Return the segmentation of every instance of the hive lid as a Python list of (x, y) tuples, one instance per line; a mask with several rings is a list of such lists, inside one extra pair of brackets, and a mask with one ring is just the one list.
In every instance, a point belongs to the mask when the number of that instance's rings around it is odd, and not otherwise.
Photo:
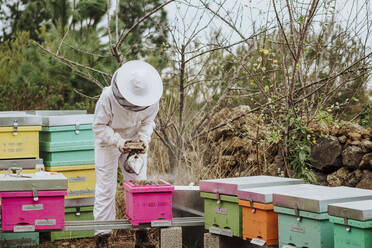
[(47, 172), (41, 171), (43, 172), (39, 172), (30, 174), (24, 174), (18, 175), (12, 174), (8, 175), (8, 173), (0, 174), (0, 192), (21, 191), (26, 191), (37, 190), (35, 191), (44, 190), (67, 190), (67, 178), (63, 174), (54, 172)]
[(85, 110), (33, 110), (29, 111), (26, 111), (26, 113), (41, 116), (51, 116), (68, 115), (76, 115), (87, 114), (87, 111)]
[(329, 215), (334, 216), (356, 220), (363, 221), (368, 221), (372, 220), (372, 200), (366, 200), (362, 201), (357, 201), (340, 203), (334, 204), (330, 204), (328, 207), (328, 211)]
[(0, 170), (5, 170), (11, 167), (19, 167), (23, 169), (34, 169), (36, 164), (43, 164), (43, 159), (13, 159), (11, 160), (0, 160)]
[(294, 184), (303, 183), (303, 179), (296, 179), (279, 177), (267, 176), (252, 176), (250, 177), (244, 177), (230, 178), (218, 179), (204, 180), (200, 181), (200, 191), (205, 192), (218, 193), (232, 195), (237, 195), (239, 190), (245, 188), (252, 188), (273, 186), (284, 185), (289, 185)]
[(9, 127), (28, 126), (41, 126), (42, 122), (40, 117), (26, 114), (24, 113), (0, 113), (0, 126), (3, 127)]
[(89, 124), (93, 123), (94, 114), (75, 114), (73, 115), (64, 115), (46, 116), (42, 116), (42, 125), (45, 126), (59, 126), (72, 125), (76, 125), (74, 126), (85, 124)]
[(284, 190), (279, 193), (274, 193), (273, 198), (273, 202), (275, 206), (290, 208), (295, 209), (317, 213), (322, 213), (328, 211), (328, 205), (334, 203), (355, 201), (372, 199), (372, 190), (368, 190), (356, 188), (346, 187), (330, 187), (306, 184), (301, 186), (298, 190), (294, 188), (295, 189), (290, 189)]
[(273, 194), (276, 193), (281, 193), (279, 192), (284, 191), (286, 192), (292, 190), (301, 190), (301, 186), (306, 188), (303, 183), (305, 182), (301, 181), (297, 181), (290, 185), (281, 185), (279, 186), (267, 187), (251, 188), (238, 190), (238, 197), (239, 199), (248, 200), (252, 200), (253, 202), (266, 203), (272, 203), (273, 201)]

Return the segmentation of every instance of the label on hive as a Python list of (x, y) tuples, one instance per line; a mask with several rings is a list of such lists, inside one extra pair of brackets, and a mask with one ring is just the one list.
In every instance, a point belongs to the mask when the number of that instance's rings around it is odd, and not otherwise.
[(26, 205), (22, 205), (22, 210), (25, 211), (32, 211), (39, 210), (43, 210), (43, 204), (30, 204)]
[(3, 143), (2, 151), (5, 153), (11, 153), (22, 152), (23, 150), (22, 145), (23, 147), (23, 143), (21, 142), (17, 142), (19, 143)]
[(213, 226), (209, 228), (209, 232), (211, 233), (227, 236), (232, 237), (233, 235), (232, 231), (228, 229), (223, 229)]
[(227, 213), (227, 209), (226, 208), (222, 208), (216, 207), (216, 213), (218, 214), (222, 214), (226, 215)]
[(52, 225), (56, 225), (56, 219), (36, 219), (35, 221), (35, 225), (38, 226)]
[(84, 182), (86, 181), (86, 177), (84, 176), (79, 176), (75, 177), (72, 177), (68, 178), (69, 182), (73, 183), (76, 182)]
[(304, 233), (305, 231), (305, 227), (299, 226), (295, 224), (294, 223), (291, 227), (291, 231)]
[(266, 241), (260, 239), (254, 238), (253, 238), (250, 243), (253, 244), (260, 246), (264, 246), (266, 242)]
[(172, 222), (168, 220), (158, 220), (156, 221), (152, 221), (151, 224), (152, 227), (160, 227), (171, 226), (172, 224)]
[(76, 190), (74, 191), (68, 191), (68, 194), (66, 195), (70, 196), (85, 195), (93, 195), (95, 194), (95, 190)]
[(14, 226), (13, 229), (14, 232), (34, 232), (35, 230), (35, 226), (33, 225), (23, 225), (19, 226)]

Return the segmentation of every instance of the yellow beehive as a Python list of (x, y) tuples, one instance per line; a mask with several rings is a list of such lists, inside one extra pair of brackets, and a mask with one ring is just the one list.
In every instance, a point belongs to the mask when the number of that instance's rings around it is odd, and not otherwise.
[(13, 127), (0, 127), (0, 159), (5, 159), (28, 158), (39, 158), (39, 131), (41, 130), (41, 126), (21, 126), (16, 129)]
[(66, 198), (67, 199), (81, 198), (94, 197), (95, 193), (96, 176), (95, 171), (95, 165), (76, 165), (72, 166), (68, 166), (46, 167), (46, 171), (53, 171), (63, 173), (68, 180), (68, 192)]
[(20, 112), (0, 112), (0, 159), (11, 159), (34, 158), (39, 158), (39, 132), (41, 129), (42, 122), (40, 117), (30, 115)]

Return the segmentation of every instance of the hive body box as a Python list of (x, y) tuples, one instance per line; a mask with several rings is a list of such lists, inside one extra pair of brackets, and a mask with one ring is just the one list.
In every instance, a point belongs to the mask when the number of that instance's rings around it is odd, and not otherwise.
[[(93, 211), (93, 206), (88, 206), (84, 207), (80, 207), (66, 208), (65, 211), (65, 220), (68, 221), (89, 221), (94, 220)], [(93, 237), (94, 235), (94, 230), (83, 230), (79, 231), (59, 231), (51, 232), (50, 235), (50, 239), (51, 241), (68, 239), (81, 238), (86, 238)]]
[(233, 236), (242, 237), (242, 210), (238, 203), (239, 201), (237, 196), (240, 189), (274, 186), (279, 185), (283, 185), (298, 184), (302, 180), (268, 176), (254, 176), (250, 177), (245, 177), (231, 178), (207, 180), (201, 180), (200, 185), (201, 197), (204, 197), (204, 208), (205, 228), (211, 232), (228, 236)]
[(84, 115), (79, 114), (46, 116), (49, 113), (43, 113), (42, 120), (42, 129), (40, 133), (40, 155), (44, 160), (44, 164), (49, 167), (56, 166), (87, 165), (94, 164), (94, 136), (92, 129), (93, 115), (84, 114)]
[(278, 214), (274, 210), (273, 200), (272, 199), (273, 193), (277, 193), (283, 190), (300, 190), (304, 180), (297, 180), (298, 184), (294, 185), (267, 187), (243, 189), (238, 191), (239, 204), (242, 208), (242, 231), (243, 239), (259, 239), (265, 241), (266, 245), (278, 245)]
[(39, 132), (41, 129), (41, 121), (40, 117), (33, 116), (20, 113), (4, 113), (0, 115), (0, 159), (9, 159), (32, 158), (39, 158)]
[(278, 213), (279, 247), (287, 245), (293, 245), (296, 247), (319, 248), (334, 248), (333, 233), (333, 224), (329, 222), (328, 205), (334, 203), (372, 199), (372, 191), (347, 187), (330, 187), (311, 185), (306, 184), (295, 190), (289, 190), (286, 192), (274, 193), (273, 197), (274, 211)]
[(39, 245), (39, 233), (37, 232), (33, 232), (13, 233), (8, 233), (0, 232), (0, 247), (8, 248), (13, 247), (21, 247), (26, 246), (26, 247)]
[(46, 170), (49, 171), (59, 172), (63, 174), (67, 179), (68, 183), (68, 187), (66, 199), (85, 198), (95, 197), (95, 186), (96, 182), (95, 165), (76, 165), (74, 166), (64, 166), (50, 167), (46, 167)]
[(67, 193), (67, 179), (61, 174), (55, 173), (41, 172), (33, 174), (11, 175), (7, 173), (0, 175), (0, 195), (2, 204), (1, 207), (2, 231), (27, 232), (31, 232), (36, 230), (55, 229), (64, 229), (64, 197)]
[(41, 159), (14, 159), (10, 160), (0, 160), (0, 174), (4, 174), (9, 168), (15, 168), (13, 169), (20, 168), (22, 169), (22, 173), (34, 173), (35, 171), (35, 166), (38, 164), (43, 164), (43, 160)]
[(372, 200), (367, 200), (365, 201), (360, 201), (343, 203), (333, 204), (329, 205), (329, 210), (330, 220), (334, 225), (334, 248), (367, 248), (372, 247)]
[(130, 181), (125, 181), (123, 184), (126, 194), (125, 193), (126, 213), (126, 218), (130, 221), (132, 225), (138, 225), (141, 223), (149, 223), (156, 220), (171, 221), (172, 219), (172, 194), (174, 190), (174, 186), (166, 182), (161, 180), (162, 183), (157, 185), (135, 185)]

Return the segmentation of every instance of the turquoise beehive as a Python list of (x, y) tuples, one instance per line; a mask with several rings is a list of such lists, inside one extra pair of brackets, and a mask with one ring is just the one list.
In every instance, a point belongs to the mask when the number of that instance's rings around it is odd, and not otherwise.
[(334, 248), (333, 225), (329, 220), (328, 205), (334, 203), (347, 202), (372, 199), (372, 190), (367, 190), (348, 187), (331, 187), (303, 184), (294, 189), (290, 189), (286, 191), (282, 191), (273, 195), (274, 211), (278, 213), (278, 221), (279, 247), (296, 247), (319, 248)]
[(45, 166), (49, 167), (56, 166), (88, 165), (94, 164), (94, 134), (92, 130), (93, 114), (81, 114), (78, 112), (69, 113), (68, 111), (61, 112), (49, 111), (37, 112), (36, 110), (35, 115), (39, 114), (42, 119), (42, 128), (39, 141), (40, 145), (40, 157), (43, 158)]

